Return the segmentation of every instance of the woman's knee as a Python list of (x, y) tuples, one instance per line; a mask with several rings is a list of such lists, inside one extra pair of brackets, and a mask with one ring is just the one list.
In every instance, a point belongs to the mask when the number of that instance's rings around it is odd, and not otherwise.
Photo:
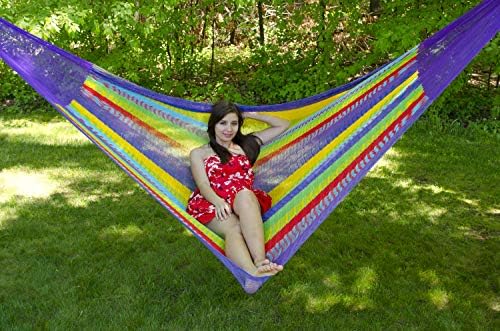
[(259, 208), (259, 203), (254, 193), (250, 190), (245, 189), (238, 192), (236, 196), (235, 197), (233, 207), (236, 213), (239, 214), (244, 211), (249, 209), (250, 208)]

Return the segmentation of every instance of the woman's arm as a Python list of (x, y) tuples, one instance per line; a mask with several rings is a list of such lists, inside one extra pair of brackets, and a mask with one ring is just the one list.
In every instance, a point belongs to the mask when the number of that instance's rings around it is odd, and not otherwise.
[(286, 130), (289, 126), (290, 122), (284, 119), (255, 112), (244, 112), (242, 117), (254, 119), (266, 123), (270, 125), (270, 127), (260, 131), (252, 133), (255, 135), (261, 140), (263, 144), (267, 143)]
[(190, 156), (191, 169), (195, 182), (201, 193), (203, 197), (215, 206), (216, 210), (216, 218), (220, 220), (226, 219), (230, 216), (231, 212), (231, 208), (227, 202), (219, 196), (216, 193), (211, 187), (209, 180), (204, 169), (203, 154), (200, 149), (195, 149), (191, 151)]

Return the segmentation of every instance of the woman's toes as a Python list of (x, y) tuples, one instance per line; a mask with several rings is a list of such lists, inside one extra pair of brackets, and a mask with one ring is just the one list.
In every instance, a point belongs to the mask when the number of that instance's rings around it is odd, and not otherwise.
[(271, 262), (267, 259), (264, 259), (255, 263), (256, 267), (259, 267), (265, 265), (269, 265), (270, 263)]

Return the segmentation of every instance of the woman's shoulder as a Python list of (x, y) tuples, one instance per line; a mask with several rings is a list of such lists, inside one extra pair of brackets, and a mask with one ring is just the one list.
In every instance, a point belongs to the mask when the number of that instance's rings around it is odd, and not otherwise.
[(213, 150), (211, 148), (208, 144), (206, 144), (191, 150), (190, 155), (191, 158), (204, 159), (212, 154), (213, 154)]

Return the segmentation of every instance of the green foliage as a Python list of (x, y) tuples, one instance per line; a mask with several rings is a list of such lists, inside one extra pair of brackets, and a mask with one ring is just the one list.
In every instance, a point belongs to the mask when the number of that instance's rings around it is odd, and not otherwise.
[(0, 74), (2, 77), (2, 82), (0, 86), (0, 112), (7, 111), (5, 112), (20, 113), (35, 111), (49, 111), (51, 107), (41, 96), (34, 92), (30, 86), (17, 76), (18, 75), (8, 68), (6, 64), (0, 61)]
[[(201, 101), (214, 101), (221, 98), (228, 98), (240, 103), (253, 104), (279, 103), (306, 97), (345, 83), (380, 66), (409, 49), (477, 4), (479, 0), (408, 1), (394, 0), (381, 1), (381, 14), (375, 17), (369, 14), (369, 1), (303, 1), (275, 0), (264, 4), (265, 44), (260, 46), (257, 7), (254, 1), (215, 2), (210, 0), (190, 1), (159, 1), (112, 0), (103, 2), (83, 0), (6, 1), (2, 0), (0, 14), (17, 25), (118, 75), (144, 86), (166, 94)], [(498, 90), (496, 83), (499, 72), (499, 38), (496, 38), (445, 93), (427, 115), (441, 121), (456, 121), (464, 125), (476, 122), (493, 121), (498, 118), (498, 106), (493, 106)], [(0, 88), (0, 104), (15, 104), (17, 109), (33, 109), (32, 103), (39, 98), (2, 64), (0, 70), (3, 79)]]

